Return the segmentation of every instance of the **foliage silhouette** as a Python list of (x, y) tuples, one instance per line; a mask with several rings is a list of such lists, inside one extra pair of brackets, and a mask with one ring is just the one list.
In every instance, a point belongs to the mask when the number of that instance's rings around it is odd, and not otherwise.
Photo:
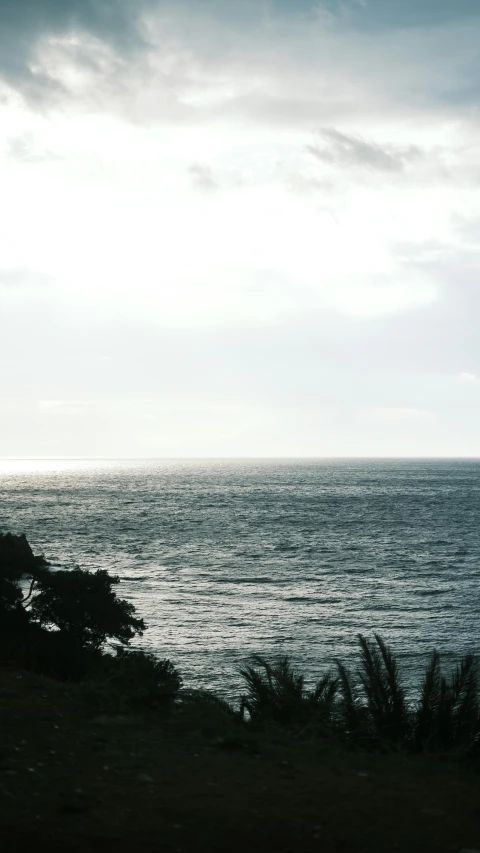
[(99, 659), (106, 640), (114, 639), (126, 644), (135, 636), (143, 633), (146, 624), (135, 616), (135, 608), (131, 603), (117, 597), (114, 587), (118, 585), (120, 579), (103, 570), (92, 572), (76, 568), (72, 570), (52, 570), (43, 556), (34, 556), (25, 536), (18, 536), (0, 533), (0, 631), (2, 660), (6, 657), (23, 663), (25, 667), (63, 678), (82, 678)]
[[(135, 607), (130, 603), (117, 597), (114, 588), (120, 582), (118, 576), (113, 576), (103, 569), (93, 572), (80, 569), (53, 571), (43, 556), (34, 556), (25, 536), (15, 536), (8, 533), (0, 535), (0, 613), (3, 617), (1, 630), (25, 629), (29, 626), (43, 629), (59, 631), (63, 638), (80, 649), (99, 650), (110, 637), (126, 644), (137, 634), (142, 634), (145, 629), (144, 620), (135, 617)], [(21, 583), (27, 583), (29, 589), (25, 592)]]
[(416, 711), (416, 718), (413, 733), (413, 744), (420, 749), (428, 748), (436, 734), (438, 726), (438, 712), (440, 697), (440, 682), (441, 678), (440, 663), (440, 654), (434, 649), (430, 662), (427, 666)]
[(408, 736), (409, 728), (408, 713), (405, 700), (405, 692), (400, 683), (398, 666), (393, 654), (378, 634), (374, 634), (375, 643), (368, 641), (362, 634), (358, 637), (361, 650), (361, 668), (360, 677), (367, 703), (371, 722), (376, 733), (381, 737), (398, 742), (403, 740)]
[(157, 710), (168, 707), (177, 696), (182, 684), (180, 673), (168, 659), (158, 659), (153, 655), (141, 649), (126, 649), (121, 646), (117, 646), (114, 654), (102, 654), (90, 669), (84, 687), (83, 694), (89, 703), (102, 710), (114, 711), (118, 713), (132, 709), (143, 709), (147, 708)]
[(413, 741), (417, 749), (425, 750), (460, 746), (473, 742), (479, 731), (480, 723), (480, 708), (478, 692), (478, 664), (472, 653), (465, 655), (448, 680), (441, 673), (439, 652), (434, 650), (430, 663), (427, 668), (416, 713), (416, 723), (413, 735)]
[(100, 649), (107, 639), (117, 639), (126, 644), (137, 634), (142, 634), (145, 629), (144, 620), (134, 617), (135, 609), (132, 604), (117, 597), (113, 587), (119, 584), (120, 579), (104, 570), (93, 572), (76, 568), (72, 570), (51, 571), (47, 569), (41, 569), (36, 573), (33, 597), (27, 606), (34, 620), (43, 628), (56, 629), (77, 642), (80, 648), (96, 650)]
[(416, 751), (468, 749), (472, 758), (480, 759), (480, 712), (478, 666), (473, 654), (466, 654), (448, 680), (441, 672), (439, 653), (434, 651), (425, 673), (418, 702), (413, 705), (407, 703), (397, 660), (391, 650), (379, 635), (375, 634), (372, 641), (359, 634), (360, 666), (356, 680), (341, 661), (337, 661), (337, 679), (329, 671), (311, 692), (306, 689), (307, 678), (296, 671), (287, 656), (272, 662), (259, 655), (254, 656), (249, 664), (240, 670), (248, 690), (241, 698), (240, 708), (244, 719), (246, 711), (251, 724), (273, 722), (308, 735), (314, 732), (339, 736), (351, 745), (384, 750), (394, 746)]
[(339, 697), (336, 710), (338, 721), (338, 726), (347, 740), (359, 742), (362, 738), (367, 741), (369, 740), (369, 730), (367, 709), (362, 703), (358, 686), (353, 680), (351, 673), (343, 663), (337, 659), (336, 663), (339, 679)]
[(102, 662), (102, 677), (106, 676), (109, 683), (123, 694), (128, 696), (131, 703), (145, 705), (164, 704), (170, 702), (178, 693), (182, 685), (182, 679), (179, 672), (169, 659), (157, 659), (153, 654), (140, 649), (131, 650), (118, 646), (115, 657), (109, 655), (104, 656)]
[(15, 536), (10, 533), (0, 534), (0, 631), (25, 630), (30, 618), (25, 609), (25, 605), (29, 596), (24, 594), (21, 584), (23, 578), (27, 576), (32, 580), (38, 571), (47, 565), (45, 558), (41, 556), (34, 556), (25, 535)]
[(303, 720), (305, 709), (306, 699), (304, 691), (304, 679), (302, 675), (297, 675), (286, 655), (271, 663), (260, 655), (254, 655), (251, 662), (239, 671), (246, 683), (247, 692), (241, 699), (241, 712), (247, 711), (252, 722), (263, 722), (267, 720), (286, 724)]

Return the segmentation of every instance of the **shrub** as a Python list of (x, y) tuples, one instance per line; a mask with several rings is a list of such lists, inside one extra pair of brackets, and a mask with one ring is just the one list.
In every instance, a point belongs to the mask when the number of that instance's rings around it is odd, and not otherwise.
[(375, 643), (369, 641), (363, 636), (359, 634), (359, 641), (361, 649), (361, 664), (360, 679), (365, 695), (370, 721), (376, 734), (380, 737), (395, 742), (400, 742), (406, 739), (409, 733), (409, 715), (406, 703), (404, 689), (400, 682), (398, 665), (393, 654), (378, 634), (374, 634)]
[(398, 665), (393, 652), (376, 633), (372, 642), (359, 634), (361, 658), (358, 679), (354, 678), (341, 661), (336, 662), (337, 678), (329, 671), (311, 692), (305, 689), (305, 678), (294, 669), (287, 656), (271, 662), (257, 654), (240, 672), (247, 685), (247, 693), (241, 697), (241, 715), (247, 713), (251, 724), (270, 722), (291, 728), (300, 727), (300, 734), (316, 732), (320, 734), (335, 733), (352, 745), (377, 749), (395, 745), (414, 750), (460, 749), (467, 752), (472, 760), (478, 761), (480, 754), (480, 710), (478, 665), (473, 653), (466, 654), (448, 679), (441, 674), (439, 653), (435, 650), (426, 670), (418, 702), (412, 707), (407, 703)]
[(415, 714), (415, 720), (412, 735), (412, 743), (416, 749), (446, 748), (463, 746), (474, 743), (480, 731), (480, 709), (478, 693), (478, 666), (475, 657), (470, 653), (464, 656), (448, 680), (441, 673), (439, 652), (434, 650), (431, 660), (427, 668)]
[(228, 701), (208, 690), (196, 689), (185, 689), (180, 692), (176, 706), (176, 713), (177, 721), (183, 726), (186, 736), (199, 733), (204, 737), (209, 739), (215, 748), (235, 751), (239, 750), (253, 753), (258, 751), (258, 746), (252, 731), (252, 727), (248, 725), (239, 712)]
[(158, 659), (152, 654), (140, 649), (131, 650), (120, 647), (116, 647), (116, 655), (106, 654), (102, 655), (96, 666), (92, 670), (89, 677), (89, 684), (93, 691), (98, 693), (100, 704), (117, 705), (117, 710), (123, 705), (132, 708), (157, 708), (166, 706), (174, 700), (182, 685), (182, 680), (179, 672), (169, 659)]
[(348, 669), (340, 660), (336, 662), (338, 674), (338, 699), (335, 710), (337, 724), (336, 728), (343, 738), (353, 745), (371, 745), (374, 739), (374, 735), (369, 717), (368, 709), (362, 700), (358, 684), (354, 682), (353, 677)]
[(333, 726), (336, 699), (338, 688), (338, 679), (330, 672), (326, 673), (311, 691), (306, 689), (304, 677), (295, 671), (288, 656), (284, 656), (271, 663), (259, 655), (254, 655), (251, 663), (240, 670), (241, 675), (246, 683), (247, 693), (241, 697), (241, 714), (243, 718), (247, 712), (251, 722), (257, 724), (271, 722), (292, 727), (300, 726), (304, 734), (315, 729), (319, 733)]
[(19, 630), (18, 625), (9, 632), (2, 633), (0, 648), (0, 660), (3, 665), (24, 669), (51, 677), (63, 680), (78, 681), (84, 678), (101, 657), (101, 651), (81, 648), (73, 638), (64, 635), (58, 631), (47, 631), (42, 629), (34, 623), (29, 623), (23, 630)]
[(241, 703), (242, 714), (247, 711), (252, 722), (262, 722), (269, 720), (284, 724), (302, 720), (305, 706), (304, 683), (303, 676), (296, 673), (291, 664), (289, 658), (285, 656), (272, 663), (259, 655), (254, 655), (251, 663), (240, 670), (240, 674), (246, 682), (247, 692), (242, 698)]

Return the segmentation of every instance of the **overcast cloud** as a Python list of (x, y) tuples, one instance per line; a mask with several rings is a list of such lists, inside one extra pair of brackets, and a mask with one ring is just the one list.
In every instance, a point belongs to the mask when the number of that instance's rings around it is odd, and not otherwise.
[(479, 57), (480, 13), (475, 2), (379, 1), (162, 2), (158, 0), (0, 0), (0, 296), (1, 456), (167, 456), (480, 455), (479, 235), (480, 229)]

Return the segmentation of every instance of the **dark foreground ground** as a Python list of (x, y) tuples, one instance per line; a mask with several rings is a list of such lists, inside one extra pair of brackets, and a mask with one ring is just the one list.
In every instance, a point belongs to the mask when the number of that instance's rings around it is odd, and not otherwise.
[(27, 850), (129, 853), (156, 851), (202, 852), (227, 851), (320, 851), (382, 851), (445, 851), (480, 850), (480, 772), (474, 773), (439, 760), (411, 759), (401, 755), (371, 755), (347, 752), (331, 744), (295, 742), (273, 734), (253, 736), (219, 731), (208, 710), (191, 707), (181, 714), (140, 716), (101, 712), (76, 688), (23, 672), (0, 670), (0, 800), (1, 849), (4, 853)]

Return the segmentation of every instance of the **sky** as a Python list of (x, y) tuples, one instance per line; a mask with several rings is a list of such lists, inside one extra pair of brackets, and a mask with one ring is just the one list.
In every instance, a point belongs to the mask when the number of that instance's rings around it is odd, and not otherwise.
[(0, 456), (10, 457), (183, 457), (480, 456), (480, 50), (480, 7), (475, 0), (204, 0), (0, 0)]

